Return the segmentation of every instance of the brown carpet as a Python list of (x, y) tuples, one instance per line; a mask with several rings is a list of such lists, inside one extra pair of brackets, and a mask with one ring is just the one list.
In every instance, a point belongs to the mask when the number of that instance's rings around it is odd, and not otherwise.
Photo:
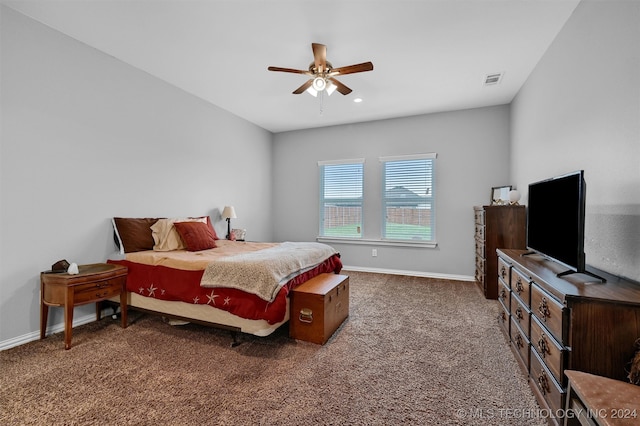
[(196, 325), (170, 326), (159, 317), (131, 311), (129, 328), (121, 329), (118, 320), (106, 319), (75, 328), (71, 350), (63, 350), (63, 333), (0, 352), (0, 425), (52, 424), (211, 425), (381, 425), (412, 424), (545, 425), (533, 396), (497, 324), (497, 302), (484, 300), (475, 284), (379, 274), (348, 272), (351, 285), (350, 316), (325, 346), (289, 339), (286, 325), (268, 338), (242, 335), (242, 345), (231, 347), (230, 332)]

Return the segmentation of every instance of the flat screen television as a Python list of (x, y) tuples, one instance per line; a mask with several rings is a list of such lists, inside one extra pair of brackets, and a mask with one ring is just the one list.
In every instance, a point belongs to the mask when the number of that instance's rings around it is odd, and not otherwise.
[(585, 206), (586, 184), (584, 178), (584, 171), (581, 170), (529, 184), (528, 190), (527, 229), (527, 248), (567, 267), (568, 271), (559, 275), (577, 272), (585, 272), (584, 236), (585, 224)]

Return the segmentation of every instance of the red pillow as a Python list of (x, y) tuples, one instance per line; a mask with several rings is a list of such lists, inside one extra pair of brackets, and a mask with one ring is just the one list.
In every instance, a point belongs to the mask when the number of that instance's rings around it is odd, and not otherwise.
[(201, 222), (175, 222), (174, 226), (184, 243), (188, 251), (199, 251), (214, 248), (216, 247), (215, 236), (211, 230), (211, 228), (207, 223)]
[[(210, 216), (206, 216), (206, 220), (209, 227), (212, 233), (215, 240), (218, 240), (219, 238), (211, 222)], [(202, 216), (200, 217), (191, 217), (197, 219), (203, 218), (202, 217)]]

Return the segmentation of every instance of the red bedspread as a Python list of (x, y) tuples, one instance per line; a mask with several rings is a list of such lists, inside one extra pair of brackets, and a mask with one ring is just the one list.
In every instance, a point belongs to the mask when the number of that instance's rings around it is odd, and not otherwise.
[(170, 301), (180, 301), (196, 304), (206, 304), (229, 312), (245, 319), (265, 320), (270, 324), (281, 322), (285, 317), (288, 292), (293, 288), (321, 273), (339, 273), (342, 268), (340, 257), (336, 254), (318, 266), (293, 278), (285, 284), (272, 302), (268, 302), (255, 295), (231, 288), (203, 288), (200, 284), (204, 270), (191, 271), (155, 265), (147, 265), (124, 260), (109, 260), (108, 263), (118, 264), (128, 267), (127, 284), (127, 290), (143, 296)]

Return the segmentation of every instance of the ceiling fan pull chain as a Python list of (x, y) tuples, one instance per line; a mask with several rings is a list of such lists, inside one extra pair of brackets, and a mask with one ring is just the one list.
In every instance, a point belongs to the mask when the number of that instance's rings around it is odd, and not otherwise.
[(324, 91), (320, 91), (322, 92), (319, 92), (320, 104), (320, 115), (323, 115), (323, 105), (324, 95)]

